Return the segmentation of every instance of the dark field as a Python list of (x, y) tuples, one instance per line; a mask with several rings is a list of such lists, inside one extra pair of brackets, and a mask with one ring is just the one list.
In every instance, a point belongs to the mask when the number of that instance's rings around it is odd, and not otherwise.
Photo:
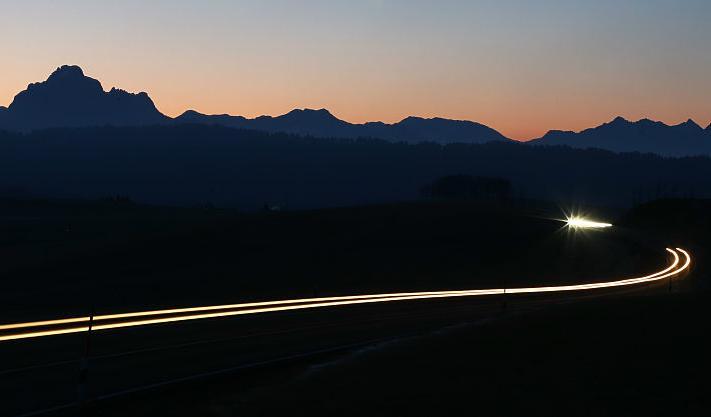
[[(297, 297), (399, 291), (488, 288), (588, 282), (638, 276), (662, 269), (669, 262), (664, 246), (688, 247), (695, 259), (692, 273), (674, 282), (671, 294), (666, 282), (644, 288), (591, 294), (418, 301), (276, 313), (97, 332), (92, 338), (89, 400), (140, 387), (140, 392), (89, 403), (83, 414), (100, 416), (141, 415), (445, 415), (479, 413), (486, 415), (660, 415), (682, 400), (690, 416), (703, 409), (706, 339), (704, 278), (708, 228), (706, 201), (661, 201), (626, 212), (592, 208), (587, 214), (616, 224), (611, 230), (573, 233), (561, 226), (562, 211), (554, 205), (533, 202), (489, 203), (412, 203), (312, 211), (246, 213), (210, 208), (180, 209), (138, 206), (125, 201), (81, 202), (12, 202), (1, 205), (3, 291), (0, 296), (4, 323), (87, 314), (92, 308), (99, 313)], [(78, 367), (85, 354), (85, 334), (13, 341), (1, 345), (0, 390), (9, 396), (0, 409), (9, 415), (70, 404), (60, 415), (76, 415)], [(305, 354), (303, 358), (175, 384), (181, 378), (295, 356)], [(172, 384), (145, 390), (149, 385), (168, 381)], [(672, 382), (678, 390), (664, 392)]]
[(581, 282), (629, 276), (656, 270), (667, 262), (663, 242), (651, 244), (632, 231), (622, 228), (596, 233), (569, 233), (557, 219), (564, 216), (559, 208), (538, 204), (406, 203), (395, 205), (310, 211), (244, 214), (220, 209), (173, 209), (137, 206), (119, 202), (72, 203), (68, 202), (5, 202), (0, 209), (0, 271), (3, 281), (0, 304), (5, 321), (87, 314), (92, 308), (98, 313), (180, 306), (195, 306), (287, 297), (403, 291), (486, 288), (490, 287)]
[(478, 326), (469, 325), (374, 347), (343, 357), (325, 360), (318, 365), (296, 367), (265, 379), (246, 375), (137, 396), (128, 401), (110, 403), (93, 411), (99, 416), (146, 415), (265, 416), (394, 416), (471, 415), (502, 416), (705, 416), (711, 406), (708, 353), (711, 348), (710, 327), (706, 321), (709, 293), (696, 294), (632, 297), (552, 307), (532, 314), (504, 317)]

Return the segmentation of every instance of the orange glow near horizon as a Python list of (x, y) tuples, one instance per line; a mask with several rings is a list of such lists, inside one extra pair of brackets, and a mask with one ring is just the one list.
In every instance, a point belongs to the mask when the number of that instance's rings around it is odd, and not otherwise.
[(248, 117), (283, 114), (295, 108), (325, 108), (341, 119), (355, 123), (370, 121), (397, 122), (408, 116), (437, 117), (470, 120), (485, 124), (514, 139), (524, 140), (542, 136), (549, 130), (583, 130), (622, 116), (630, 120), (647, 118), (675, 125), (691, 118), (705, 128), (711, 120), (711, 60), (707, 52), (711, 37), (706, 17), (711, 13), (711, 2), (691, 0), (649, 2), (644, 0), (616, 1), (473, 1), (443, 0), (436, 2), (398, 0), (326, 1), (293, 2), (272, 0), (207, 2), (195, 0), (168, 0), (107, 2), (36, 0), (4, 3), (0, 19), (0, 44), (4, 57), (0, 89), (0, 105), (5, 106), (30, 82), (44, 81), (54, 68), (67, 63), (81, 66), (86, 74), (101, 81), (106, 90), (114, 86), (133, 92), (147, 91), (161, 111), (173, 117), (190, 108), (208, 114), (226, 113)]
[[(254, 82), (247, 85), (222, 85), (213, 77), (196, 82), (193, 75), (183, 79), (176, 74), (164, 77), (157, 73), (119, 72), (110, 68), (90, 67), (80, 64), (86, 75), (99, 80), (107, 92), (114, 86), (132, 92), (146, 91), (161, 112), (174, 118), (190, 108), (206, 114), (230, 114), (252, 118), (264, 115), (278, 116), (297, 108), (327, 109), (340, 119), (353, 123), (376, 121), (395, 123), (409, 116), (438, 117), (479, 122), (497, 130), (512, 139), (525, 141), (543, 136), (549, 130), (567, 130), (578, 131), (608, 122), (618, 115), (631, 120), (638, 120), (646, 117), (673, 125), (691, 118), (703, 127), (709, 125), (702, 112), (694, 111), (693, 102), (686, 106), (666, 106), (662, 104), (643, 106), (642, 110), (631, 112), (624, 109), (640, 107), (640, 103), (617, 100), (613, 102), (559, 102), (555, 100), (537, 105), (531, 103), (531, 97), (522, 97), (520, 101), (505, 99), (505, 90), (498, 97), (493, 91), (487, 97), (468, 100), (459, 92), (449, 97), (442, 92), (383, 89), (364, 88), (356, 84), (339, 86), (331, 90), (332, 83), (326, 81), (321, 87), (307, 88), (285, 82)], [(28, 83), (44, 81), (56, 66), (44, 71), (34, 71), (26, 75), (6, 73), (0, 80), (0, 105), (7, 107), (17, 93), (27, 88)]]

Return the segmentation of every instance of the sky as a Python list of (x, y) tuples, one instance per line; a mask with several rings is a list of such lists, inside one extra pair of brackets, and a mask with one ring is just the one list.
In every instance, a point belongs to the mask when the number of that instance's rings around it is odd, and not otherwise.
[(107, 91), (114, 86), (135, 92), (147, 91), (161, 111), (173, 117), (190, 108), (208, 114), (225, 113), (250, 117), (283, 114), (295, 108), (327, 108), (337, 117), (352, 122), (379, 121), (396, 122), (409, 115), (473, 120), (492, 127), (517, 140), (537, 138), (550, 129), (579, 130), (606, 122), (619, 115), (634, 120), (645, 117), (674, 125), (690, 118), (705, 127), (711, 120), (711, 2), (704, 0), (408, 0), (222, 0), (83, 1), (79, 0), (0, 0), (0, 50), (4, 55), (0, 77), (0, 105), (7, 106), (28, 83), (45, 80), (54, 69), (63, 64), (81, 65), (87, 75), (100, 80)]

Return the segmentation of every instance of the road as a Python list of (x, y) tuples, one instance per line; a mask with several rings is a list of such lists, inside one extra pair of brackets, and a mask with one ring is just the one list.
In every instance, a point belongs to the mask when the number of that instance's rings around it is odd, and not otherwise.
[(382, 294), (315, 298), (138, 312), (93, 317), (80, 317), (34, 322), (0, 325), (0, 389), (3, 393), (0, 416), (11, 416), (75, 404), (78, 397), (80, 363), (89, 349), (87, 396), (96, 399), (177, 381), (263, 364), (336, 352), (379, 341), (432, 331), (455, 323), (475, 321), (500, 313), (502, 297), (515, 298), (517, 309), (529, 308), (579, 297), (607, 295), (631, 290), (676, 276), (689, 268), (692, 259), (685, 250), (667, 249), (672, 259), (667, 268), (652, 274), (633, 278), (567, 286)]

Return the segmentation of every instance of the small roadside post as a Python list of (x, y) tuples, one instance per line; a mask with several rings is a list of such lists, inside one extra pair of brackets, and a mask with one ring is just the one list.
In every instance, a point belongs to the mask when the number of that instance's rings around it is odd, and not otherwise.
[(84, 409), (88, 395), (88, 382), (89, 362), (91, 343), (91, 335), (94, 317), (94, 308), (92, 307), (85, 339), (85, 347), (84, 354), (80, 362), (80, 368), (78, 386), (78, 395), (79, 405), (82, 410)]

